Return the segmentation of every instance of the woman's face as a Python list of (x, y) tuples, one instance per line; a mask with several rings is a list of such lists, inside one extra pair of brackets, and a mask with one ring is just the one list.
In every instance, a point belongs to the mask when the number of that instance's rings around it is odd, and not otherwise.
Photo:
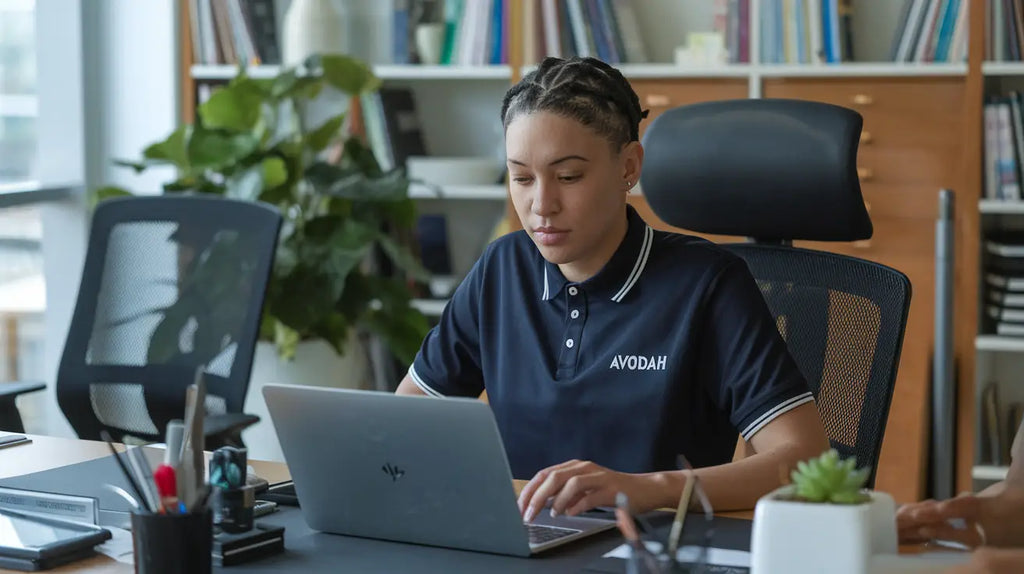
[(538, 111), (516, 117), (506, 129), (506, 149), (512, 201), (523, 226), (545, 259), (560, 266), (569, 281), (582, 281), (597, 273), (618, 247), (627, 227), (624, 213), (627, 191), (638, 181), (643, 150), (638, 142), (632, 142), (615, 153), (608, 139), (575, 120), (545, 111)]

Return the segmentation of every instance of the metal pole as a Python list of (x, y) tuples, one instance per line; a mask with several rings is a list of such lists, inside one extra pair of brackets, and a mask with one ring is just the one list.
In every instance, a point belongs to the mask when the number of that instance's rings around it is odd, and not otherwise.
[(954, 193), (948, 189), (942, 189), (939, 195), (939, 215), (936, 226), (935, 352), (933, 357), (932, 407), (932, 457), (933, 497), (937, 499), (951, 498), (954, 493), (954, 430), (956, 422), (955, 413), (953, 323), (954, 238)]

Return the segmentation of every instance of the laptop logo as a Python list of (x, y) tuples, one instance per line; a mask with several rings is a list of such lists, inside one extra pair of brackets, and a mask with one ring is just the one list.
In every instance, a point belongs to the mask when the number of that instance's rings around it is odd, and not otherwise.
[(393, 482), (397, 481), (400, 478), (406, 474), (404, 470), (400, 469), (396, 466), (392, 465), (386, 463), (386, 464), (382, 466), (382, 470), (388, 475), (392, 478)]

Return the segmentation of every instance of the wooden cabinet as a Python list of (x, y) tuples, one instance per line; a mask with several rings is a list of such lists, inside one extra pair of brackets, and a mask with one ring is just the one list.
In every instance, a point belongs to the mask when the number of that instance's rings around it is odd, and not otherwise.
[(730, 99), (742, 99), (748, 96), (748, 82), (746, 78), (730, 79), (630, 79), (630, 84), (639, 97), (641, 108), (649, 110), (649, 115), (640, 125), (641, 140), (647, 126), (659, 115), (668, 109), (694, 103)]
[[(875, 230), (872, 239), (847, 243), (797, 242), (803, 246), (831, 251), (875, 261), (900, 270), (911, 279), (913, 294), (901, 362), (881, 456), (877, 486), (902, 501), (917, 500), (923, 491), (927, 445), (932, 343), (934, 339), (935, 223), (940, 188), (957, 188), (963, 179), (962, 169), (964, 121), (965, 79), (953, 78), (881, 78), (783, 79), (767, 81), (763, 88), (763, 97), (803, 99), (831, 103), (854, 109), (862, 114), (864, 122), (857, 163), (863, 192)], [(916, 485), (908, 477), (919, 478)]]

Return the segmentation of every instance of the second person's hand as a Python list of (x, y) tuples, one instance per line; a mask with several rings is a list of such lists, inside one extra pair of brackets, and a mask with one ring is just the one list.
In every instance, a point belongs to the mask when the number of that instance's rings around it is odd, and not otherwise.
[(628, 495), (632, 512), (645, 512), (663, 506), (668, 482), (664, 476), (658, 473), (646, 474), (632, 474), (613, 471), (590, 461), (573, 460), (540, 470), (524, 487), (518, 499), (519, 508), (525, 522), (530, 522), (551, 501), (553, 515), (576, 515), (599, 506), (614, 506), (617, 492), (622, 492)]

